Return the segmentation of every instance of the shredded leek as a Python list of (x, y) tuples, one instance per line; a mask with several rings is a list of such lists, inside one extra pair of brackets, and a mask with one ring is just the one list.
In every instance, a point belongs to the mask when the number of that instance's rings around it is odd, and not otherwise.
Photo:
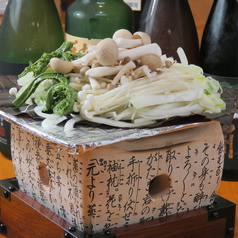
[[(140, 77), (135, 80), (130, 80), (126, 83), (115, 85), (115, 88), (109, 90), (107, 86), (113, 81), (109, 76), (101, 76), (97, 74), (96, 78), (85, 76), (72, 72), (66, 75), (62, 75), (51, 73), (45, 73), (33, 78), (32, 74), (28, 73), (17, 81), (21, 87), (13, 103), (17, 108), (26, 103), (33, 103), (33, 98), (40, 107), (36, 105), (35, 112), (43, 118), (42, 126), (56, 125), (71, 115), (73, 115), (71, 119), (65, 123), (65, 132), (72, 130), (75, 124), (79, 121), (83, 120), (117, 127), (130, 128), (151, 125), (162, 119), (167, 119), (176, 116), (185, 116), (199, 113), (218, 113), (225, 109), (226, 105), (221, 96), (222, 88), (218, 81), (210, 77), (205, 77), (202, 70), (199, 66), (188, 64), (186, 56), (180, 47), (178, 53), (182, 63), (179, 63), (169, 60), (173, 62), (171, 67), (163, 67), (156, 72), (151, 72), (146, 76)], [(164, 56), (160, 56), (164, 63), (168, 59)]]

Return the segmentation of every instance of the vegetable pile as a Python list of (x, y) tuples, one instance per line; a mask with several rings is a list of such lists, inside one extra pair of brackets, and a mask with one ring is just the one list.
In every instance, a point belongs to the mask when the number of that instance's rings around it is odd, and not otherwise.
[(151, 41), (149, 36), (142, 32), (137, 32), (132, 35), (129, 31), (122, 29), (114, 33), (113, 37), (101, 40), (96, 46), (88, 46), (88, 53), (83, 55), (72, 53), (73, 42), (64, 42), (60, 48), (50, 54), (44, 53), (40, 59), (34, 63), (29, 65), (18, 78), (18, 83), (21, 88), (18, 92), (12, 88), (9, 93), (17, 96), (12, 105), (18, 108), (24, 105), (35, 105), (35, 112), (43, 118), (42, 126), (48, 128), (61, 122), (66, 121), (64, 128), (67, 132), (72, 130), (76, 122), (83, 120), (116, 127), (127, 128), (139, 127), (154, 124), (159, 120), (179, 116), (185, 116), (204, 113), (219, 113), (227, 107), (221, 97), (222, 89), (218, 81), (210, 77), (205, 77), (202, 70), (199, 66), (188, 64), (186, 57), (182, 49), (178, 49), (181, 63), (176, 62), (173, 58), (163, 55), (159, 46)]

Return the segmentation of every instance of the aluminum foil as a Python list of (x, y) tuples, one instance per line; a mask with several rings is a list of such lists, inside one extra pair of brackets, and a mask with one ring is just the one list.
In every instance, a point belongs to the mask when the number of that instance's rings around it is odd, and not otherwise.
[[(44, 129), (41, 125), (42, 120), (35, 117), (30, 112), (30, 110), (24, 112), (20, 111), (11, 104), (15, 97), (10, 95), (8, 91), (11, 87), (17, 87), (16, 77), (10, 76), (0, 76), (0, 116), (11, 123), (15, 123), (23, 129), (31, 133), (37, 134), (38, 136), (50, 141), (54, 142), (70, 152), (75, 153), (81, 153), (93, 148), (103, 146), (125, 140), (132, 140), (157, 135), (161, 133), (167, 133), (176, 130), (180, 130), (198, 125), (215, 118), (208, 118), (203, 116), (199, 116), (183, 118), (178, 118), (165, 123), (159, 122), (158, 124), (151, 127), (144, 128), (126, 129), (116, 128), (98, 125), (81, 124), (77, 124), (74, 130), (66, 134), (63, 129), (63, 124), (49, 130)], [(224, 112), (221, 118), (225, 119), (226, 123), (230, 123), (233, 117), (233, 113), (234, 106), (233, 104), (229, 107), (229, 111)]]

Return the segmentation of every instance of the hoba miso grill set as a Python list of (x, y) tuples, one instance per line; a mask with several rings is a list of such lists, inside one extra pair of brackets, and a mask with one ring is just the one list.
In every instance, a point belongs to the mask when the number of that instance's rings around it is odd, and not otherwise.
[[(17, 81), (15, 76), (0, 76), (1, 82), (4, 86), (1, 91), (0, 117), (11, 125), (11, 156), (14, 166), (16, 178), (2, 181), (0, 186), (1, 196), (0, 231), (8, 237), (79, 237), (149, 237), (182, 237), (186, 236), (201, 237), (233, 237), (234, 231), (235, 204), (216, 195), (223, 175), (225, 146), (221, 123), (230, 125), (235, 111), (235, 97), (229, 100), (220, 97), (221, 89), (219, 82), (203, 75), (200, 66), (188, 64), (182, 48), (178, 53), (181, 63), (176, 62), (170, 55), (165, 56), (156, 50), (150, 53), (159, 55), (161, 66), (153, 70), (147, 65), (140, 65), (141, 57), (133, 59), (134, 52), (130, 57), (129, 61), (117, 60), (111, 65), (98, 60), (99, 65), (95, 66), (90, 62), (84, 76), (80, 71), (76, 71), (75, 62), (85, 63), (89, 58), (98, 59), (96, 47), (88, 44), (86, 56), (73, 47), (66, 51), (61, 44), (62, 53), (56, 50), (37, 61), (36, 65), (46, 60), (41, 72), (36, 75), (33, 66), (26, 74), (19, 77)], [(162, 110), (162, 106), (136, 103), (142, 91), (132, 93), (136, 81), (141, 82), (144, 88), (151, 90), (148, 85), (159, 84), (163, 75), (173, 70), (187, 79), (182, 80), (177, 76), (180, 86), (193, 93), (193, 98), (184, 104), (184, 94), (175, 91), (170, 95), (172, 89), (160, 93), (167, 96), (164, 104), (187, 108), (193, 105), (192, 111), (169, 115), (163, 118), (156, 118), (158, 114), (151, 121), (147, 119), (147, 124), (135, 124), (146, 121), (143, 117), (144, 107), (148, 116), (152, 107), (154, 113)], [(53, 106), (45, 112), (40, 104), (47, 97), (59, 92), (55, 86), (71, 93), (71, 100), (75, 100), (67, 114), (57, 117), (58, 123), (49, 123), (55, 115), (45, 118), (42, 125), (42, 116), (54, 110)], [(105, 108), (95, 103), (109, 95), (105, 105), (113, 102), (113, 90), (117, 90), (118, 96), (125, 87), (130, 89), (124, 97), (128, 108), (102, 112)], [(46, 75), (53, 75), (51, 81), (46, 79), (38, 95), (48, 92), (32, 107), (25, 107), (29, 100), (38, 98), (33, 93), (20, 105), (16, 107), (17, 103), (24, 97), (31, 84), (34, 85)], [(57, 71), (50, 62), (53, 57), (74, 65), (69, 72)], [(114, 41), (119, 55), (147, 45), (158, 45), (152, 42), (141, 45), (123, 47), (119, 41), (112, 38), (113, 33), (109, 38)], [(112, 74), (99, 76), (93, 73), (96, 67), (111, 69), (120, 69)], [(131, 74), (125, 73), (126, 83), (114, 80), (132, 62)], [(142, 32), (138, 31), (126, 42), (142, 42), (141, 36)], [(39, 225), (32, 225), (31, 230), (22, 228), (28, 225), (31, 219), (20, 219), (27, 215)], [(141, 67), (144, 75), (133, 79), (134, 72)], [(117, 115), (131, 115), (120, 122)], [(208, 96), (214, 106), (207, 110)], [(177, 98), (181, 101), (167, 101), (168, 96)], [(9, 93), (9, 89), (17, 87), (17, 94)], [(150, 1), (146, 1), (145, 8), (150, 9)], [(159, 7), (164, 1), (153, 1)], [(92, 88), (96, 80), (100, 88)], [(185, 7), (188, 1), (179, 1)], [(77, 88), (70, 89), (69, 86), (77, 84)], [(112, 88), (104, 87), (115, 82)], [(98, 42), (103, 42), (106, 37), (102, 37)], [(74, 3), (80, 5), (81, 0)], [(200, 90), (200, 82), (204, 82)], [(14, 217), (10, 214), (15, 210)], [(82, 99), (83, 92), (86, 96)]]

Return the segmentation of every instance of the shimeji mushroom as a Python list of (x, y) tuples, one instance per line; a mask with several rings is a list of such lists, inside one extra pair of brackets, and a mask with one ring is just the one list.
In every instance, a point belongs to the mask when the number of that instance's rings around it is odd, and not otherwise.
[(133, 34), (133, 39), (137, 40), (135, 39), (137, 39), (141, 40), (143, 44), (150, 44), (152, 43), (151, 40), (150, 36), (146, 33), (141, 31), (138, 31)]
[(116, 66), (107, 66), (95, 67), (90, 69), (86, 71), (85, 75), (89, 77), (95, 78), (99, 78), (109, 76), (116, 75), (121, 69), (122, 67), (123, 69), (123, 65), (118, 65)]
[(159, 56), (155, 54), (149, 53), (151, 54), (146, 54), (141, 57), (141, 65), (146, 65), (153, 71), (154, 71), (158, 68), (161, 68), (162, 66), (162, 62), (160, 56)]
[(135, 48), (134, 48), (122, 51), (119, 51), (119, 60), (123, 60), (126, 57), (130, 57), (131, 60), (136, 60), (140, 59), (143, 55), (151, 53), (155, 54), (159, 56), (161, 56), (162, 52), (160, 46), (158, 44), (154, 43), (150, 44), (143, 45)]
[(166, 60), (165, 63), (166, 68), (170, 68), (173, 64), (173, 62), (168, 60)]
[(116, 43), (113, 39), (109, 38), (107, 38), (102, 40), (97, 44), (96, 51), (96, 57), (98, 61), (101, 65), (109, 66), (113, 66), (117, 63), (118, 57), (118, 47)]
[(119, 48), (134, 48), (143, 45), (147, 44), (151, 44), (151, 39), (149, 35), (143, 32), (135, 32), (132, 36), (132, 34), (130, 35), (127, 30), (122, 29), (118, 31), (120, 32), (119, 33), (117, 32), (113, 35), (113, 39), (114, 39)]
[(83, 66), (80, 70), (79, 73), (80, 71), (81, 76), (83, 76), (84, 77), (86, 73), (86, 72), (91, 68), (87, 66)]
[(149, 78), (151, 77), (151, 69), (146, 65), (144, 65), (138, 68), (134, 71), (135, 76), (133, 77), (137, 76), (135, 77), (138, 78), (146, 76)]
[(68, 73), (72, 71), (74, 67), (73, 63), (69, 61), (65, 61), (55, 57), (53, 59), (52, 57), (49, 63), (50, 67), (52, 68), (54, 72), (62, 74), (64, 74)]
[(88, 66), (92, 61), (96, 59), (96, 52), (95, 50), (86, 54), (80, 58), (73, 61), (72, 62), (75, 66), (79, 65), (83, 65)]
[[(112, 38), (107, 38), (100, 41), (93, 49), (93, 50), (78, 60), (73, 62), (76, 65), (85, 65), (79, 72), (87, 77), (94, 79), (105, 77), (114, 77), (110, 83), (107, 88), (110, 90), (116, 86), (123, 76), (127, 76), (131, 75), (130, 78), (134, 79), (146, 76), (151, 78), (151, 72), (158, 68), (162, 67), (162, 65), (160, 57), (162, 53), (160, 48), (156, 43), (152, 44), (150, 37), (146, 33), (142, 32), (137, 32), (132, 35), (128, 30), (122, 29), (115, 32)], [(141, 66), (137, 70), (138, 64), (139, 62)], [(94, 89), (100, 88), (98, 84)], [(96, 62), (96, 68), (94, 62)], [(118, 44), (119, 40), (121, 43)], [(134, 71), (132, 70), (137, 69)]]
[(98, 67), (103, 66), (97, 61), (99, 60), (96, 60), (92, 62), (91, 67), (94, 68), (94, 67)]
[(134, 62), (133, 61), (129, 61), (128, 63), (124, 65), (113, 79), (111, 83), (109, 85), (108, 83), (108, 88), (109, 90), (115, 88), (116, 84), (120, 81), (121, 77), (127, 73), (129, 71), (134, 69), (135, 67), (136, 69), (136, 66)]
[(129, 30), (125, 29), (120, 29), (116, 31), (115, 31), (112, 37), (113, 40), (115, 40), (119, 38), (132, 39), (133, 39), (133, 35), (132, 34)]

